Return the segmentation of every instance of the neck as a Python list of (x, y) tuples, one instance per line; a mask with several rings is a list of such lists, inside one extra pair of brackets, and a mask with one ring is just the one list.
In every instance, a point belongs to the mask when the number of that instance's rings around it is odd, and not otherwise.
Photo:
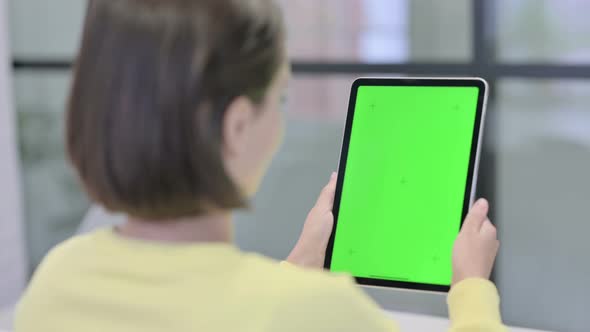
[(148, 221), (129, 217), (125, 223), (116, 229), (118, 233), (124, 236), (144, 240), (160, 242), (225, 242), (229, 243), (233, 242), (233, 235), (232, 216), (230, 212), (222, 212), (208, 215), (171, 220)]

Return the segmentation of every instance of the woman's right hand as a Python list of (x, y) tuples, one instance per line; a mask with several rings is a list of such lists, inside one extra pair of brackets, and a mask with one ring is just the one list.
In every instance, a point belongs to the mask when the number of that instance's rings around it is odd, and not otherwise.
[(487, 216), (489, 205), (485, 199), (479, 199), (473, 206), (469, 212), (464, 222), (460, 233), (455, 242), (453, 250), (453, 277), (452, 284), (455, 285), (463, 280), (471, 278), (480, 278), (489, 279), (499, 247), (499, 242), (497, 238), (496, 229)]

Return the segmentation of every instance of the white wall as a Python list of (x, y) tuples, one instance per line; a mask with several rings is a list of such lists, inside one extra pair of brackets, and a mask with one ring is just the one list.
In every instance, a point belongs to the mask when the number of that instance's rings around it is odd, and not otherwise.
[(15, 301), (24, 284), (25, 274), (25, 261), (22, 226), (22, 208), (18, 154), (16, 148), (16, 138), (14, 109), (12, 99), (12, 93), (11, 78), (12, 74), (7, 29), (7, 0), (0, 0), (0, 184), (2, 188), (0, 192), (0, 244), (3, 248), (0, 252), (0, 307)]

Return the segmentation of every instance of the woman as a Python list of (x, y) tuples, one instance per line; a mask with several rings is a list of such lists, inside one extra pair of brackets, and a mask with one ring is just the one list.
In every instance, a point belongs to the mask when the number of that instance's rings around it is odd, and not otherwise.
[[(271, 331), (398, 331), (395, 325), (348, 277), (331, 275), (320, 270), (333, 221), (331, 210), (335, 185), (334, 173), (310, 212), (297, 245), (283, 265), (258, 255), (243, 253), (232, 245), (232, 211), (247, 206), (249, 198), (253, 196), (281, 140), (283, 128), (280, 108), (290, 74), (285, 52), (284, 26), (278, 6), (271, 0), (95, 0), (90, 7), (74, 77), (67, 117), (67, 147), (72, 163), (90, 197), (110, 210), (128, 215), (126, 224), (69, 240), (52, 250), (39, 267), (17, 310), (16, 331)], [(499, 299), (495, 287), (487, 280), (498, 248), (495, 231), (487, 217), (487, 202), (480, 200), (470, 212), (455, 246), (452, 289), (448, 298), (453, 331), (503, 331), (498, 308)]]

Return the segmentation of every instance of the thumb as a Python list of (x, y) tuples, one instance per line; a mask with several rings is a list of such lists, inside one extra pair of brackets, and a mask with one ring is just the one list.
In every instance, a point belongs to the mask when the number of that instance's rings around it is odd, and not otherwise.
[(315, 207), (321, 210), (326, 211), (331, 211), (333, 204), (335, 192), (337, 179), (337, 172), (332, 172), (330, 180), (328, 183), (321, 191), (316, 203)]
[(489, 203), (484, 199), (479, 199), (472, 207), (466, 217), (464, 223), (463, 228), (466, 229), (479, 232), (485, 220), (487, 220), (487, 215), (489, 208)]

